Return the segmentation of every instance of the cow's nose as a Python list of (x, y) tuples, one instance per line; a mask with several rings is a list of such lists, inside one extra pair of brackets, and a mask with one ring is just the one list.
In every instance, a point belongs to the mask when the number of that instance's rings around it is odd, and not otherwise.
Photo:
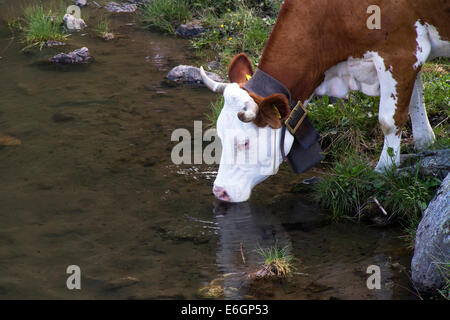
[(216, 197), (217, 198), (222, 201), (230, 202), (231, 200), (230, 196), (228, 194), (224, 188), (218, 186), (214, 186), (213, 188), (213, 192)]

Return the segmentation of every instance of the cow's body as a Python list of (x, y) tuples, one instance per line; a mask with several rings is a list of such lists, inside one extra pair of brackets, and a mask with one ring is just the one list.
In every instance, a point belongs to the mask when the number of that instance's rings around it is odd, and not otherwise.
[[(307, 0), (297, 1), (293, 0), (284, 2), (276, 24), (263, 53), (259, 67), (283, 83), (298, 100), (307, 101), (316, 90), (321, 94), (336, 95), (341, 98), (347, 94), (348, 89), (362, 89), (357, 86), (353, 88), (344, 83), (350, 77), (344, 72), (344, 81), (331, 81), (331, 87), (323, 83), (328, 71), (344, 61), (360, 58), (366, 65), (359, 76), (365, 77), (369, 63), (373, 62), (373, 68), (369, 73), (376, 76), (368, 79), (370, 83), (365, 83), (362, 91), (368, 95), (381, 95), (380, 112), (380, 123), (386, 136), (385, 147), (377, 169), (388, 167), (391, 162), (387, 154), (387, 148), (393, 148), (396, 155), (395, 162), (399, 161), (400, 133), (401, 128), (407, 121), (410, 102), (415, 86), (418, 93), (422, 91), (422, 84), (420, 80), (415, 84), (421, 66), (431, 58), (450, 55), (450, 0), (419, 0), (381, 1), (365, 0), (347, 1)], [(424, 148), (432, 143), (434, 136), (426, 116), (422, 100), (414, 96), (411, 112), (413, 122), (413, 128), (417, 147)], [(369, 30), (367, 26), (367, 8), (372, 5), (378, 5), (381, 10), (381, 30)], [(381, 92), (376, 90), (377, 82)]]
[[(450, 57), (450, 0), (352, 0), (342, 1), (320, 0), (285, 0), (282, 6), (276, 23), (262, 55), (258, 68), (284, 84), (289, 90), (293, 98), (307, 103), (314, 93), (321, 95), (326, 94), (342, 98), (351, 90), (359, 90), (369, 95), (380, 95), (379, 121), (385, 136), (384, 148), (376, 170), (381, 171), (399, 162), (400, 150), (401, 129), (411, 114), (414, 138), (417, 148), (425, 148), (434, 141), (434, 135), (426, 114), (423, 98), (423, 87), (420, 77), (420, 69), (426, 61), (439, 56)], [(225, 91), (225, 104), (224, 111), (235, 109), (241, 96), (239, 119), (245, 122), (254, 121), (261, 128), (258, 117), (266, 100), (252, 93), (230, 86)], [(231, 64), (229, 72), (230, 81), (238, 83), (242, 87), (246, 80), (245, 74), (253, 74), (253, 67), (239, 55)], [(367, 28), (367, 8), (375, 4), (381, 8), (381, 30)], [(225, 185), (215, 186), (215, 195), (224, 200), (233, 201)], [(279, 128), (269, 117), (267, 122), (273, 130)], [(231, 100), (234, 105), (227, 108), (227, 90)], [(230, 120), (222, 126), (231, 126)], [(219, 179), (222, 184), (225, 179), (222, 175)], [(255, 103), (247, 101), (249, 95)], [(241, 130), (250, 130), (250, 126)]]

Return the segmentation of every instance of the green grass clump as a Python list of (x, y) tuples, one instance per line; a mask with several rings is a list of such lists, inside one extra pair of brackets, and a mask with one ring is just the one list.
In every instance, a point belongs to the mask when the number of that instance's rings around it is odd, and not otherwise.
[(218, 118), (222, 110), (224, 103), (224, 99), (223, 95), (219, 95), (217, 99), (211, 103), (210, 107), (211, 109), (210, 113), (207, 113), (206, 116), (209, 122), (207, 126), (212, 128), (216, 127), (217, 121)]
[(330, 173), (322, 177), (322, 181), (314, 187), (314, 198), (324, 207), (330, 210), (333, 220), (352, 219), (359, 219), (369, 213), (379, 212), (378, 206), (374, 204), (376, 199), (387, 212), (389, 216), (385, 218), (391, 221), (397, 221), (402, 225), (405, 232), (405, 238), (410, 245), (414, 247), (415, 232), (425, 210), (439, 187), (441, 180), (435, 177), (422, 176), (418, 168), (413, 172), (399, 172), (395, 167), (383, 174), (375, 172), (367, 160), (354, 155), (336, 163)]
[(267, 248), (259, 248), (255, 251), (264, 258), (264, 263), (261, 270), (257, 272), (259, 275), (259, 277), (270, 277), (274, 276), (279, 277), (286, 277), (292, 274), (295, 269), (292, 263), (294, 258), (290, 253), (290, 247), (288, 246), (281, 248), (278, 247), (277, 242), (274, 246)]
[(231, 11), (219, 16), (212, 12), (207, 13), (200, 21), (207, 30), (201, 37), (191, 41), (193, 48), (199, 50), (203, 50), (219, 52), (222, 60), (226, 61), (225, 66), (237, 54), (241, 52), (247, 52), (254, 63), (257, 64), (263, 51), (264, 46), (268, 39), (271, 30), (276, 20), (276, 17), (260, 17), (255, 9), (240, 6), (236, 11)]
[(108, 33), (110, 32), (109, 25), (109, 21), (106, 17), (102, 17), (98, 22), (96, 27), (96, 31), (102, 34)]
[(182, 23), (184, 23), (192, 19), (192, 15), (188, 0), (154, 0), (150, 3), (142, 6), (142, 22), (148, 27), (155, 28), (168, 33), (174, 34), (177, 26)]
[(63, 14), (53, 12), (51, 9), (47, 10), (41, 5), (35, 5), (25, 9), (24, 16), (22, 23), (22, 29), (25, 34), (25, 41), (28, 48), (35, 46), (39, 46), (41, 50), (48, 40), (56, 41), (63, 41), (69, 36), (59, 24), (62, 20)]

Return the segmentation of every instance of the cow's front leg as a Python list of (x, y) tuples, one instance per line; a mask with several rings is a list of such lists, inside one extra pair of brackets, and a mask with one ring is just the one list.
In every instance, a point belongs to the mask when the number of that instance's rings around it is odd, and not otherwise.
[[(411, 66), (405, 65), (409, 68), (405, 68), (404, 62), (395, 58), (386, 60), (376, 54), (373, 58), (380, 84), (380, 97), (379, 120), (384, 136), (384, 146), (377, 166), (375, 170), (379, 172), (383, 172), (395, 165), (399, 165), (400, 161), (400, 147), (402, 130), (401, 129), (408, 117), (408, 109), (415, 80), (417, 74)], [(402, 72), (398, 71), (405, 70)]]
[(424, 100), (424, 88), (420, 72), (417, 76), (414, 86), (414, 88), (409, 108), (413, 131), (413, 135), (415, 144), (415, 148), (418, 150), (422, 150), (426, 149), (434, 143), (435, 139), (435, 135), (429, 121), (425, 107)]

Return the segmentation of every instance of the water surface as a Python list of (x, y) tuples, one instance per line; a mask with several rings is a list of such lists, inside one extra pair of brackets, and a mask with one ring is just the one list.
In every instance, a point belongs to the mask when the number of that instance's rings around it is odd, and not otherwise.
[[(9, 136), (21, 140), (21, 145), (0, 148), (0, 299), (196, 299), (198, 290), (213, 282), (225, 289), (223, 298), (244, 299), (388, 299), (413, 298), (407, 277), (397, 263), (408, 267), (411, 255), (404, 247), (395, 229), (381, 229), (355, 224), (329, 224), (323, 212), (308, 199), (289, 192), (294, 184), (318, 172), (313, 171), (302, 177), (294, 177), (287, 165), (283, 165), (279, 174), (256, 188), (250, 202), (234, 205), (219, 203), (213, 199), (211, 188), (217, 166), (175, 166), (170, 161), (172, 130), (185, 127), (193, 133), (193, 120), (205, 120), (210, 101), (216, 97), (204, 88), (168, 86), (163, 80), (170, 68), (180, 64), (198, 65), (200, 61), (191, 55), (188, 42), (141, 29), (135, 22), (134, 15), (111, 16), (112, 28), (117, 37), (112, 43), (99, 39), (91, 29), (72, 35), (68, 47), (23, 53), (19, 35), (13, 39), (4, 20), (21, 13), (20, 5), (29, 1), (0, 1), (0, 136)], [(265, 247), (276, 243), (292, 246), (298, 274), (286, 281), (248, 281), (244, 275), (256, 270), (261, 259), (254, 251), (258, 246)], [(88, 65), (63, 67), (50, 65), (44, 62), (54, 54), (82, 47), (89, 47), (94, 61)], [(366, 288), (367, 267), (374, 264), (382, 268), (382, 290), (371, 291)], [(69, 291), (66, 287), (68, 265), (79, 265), (82, 273), (82, 290)], [(82, 9), (90, 24), (95, 24), (100, 11), (96, 9)], [(242, 261), (241, 244), (247, 263)]]

